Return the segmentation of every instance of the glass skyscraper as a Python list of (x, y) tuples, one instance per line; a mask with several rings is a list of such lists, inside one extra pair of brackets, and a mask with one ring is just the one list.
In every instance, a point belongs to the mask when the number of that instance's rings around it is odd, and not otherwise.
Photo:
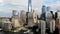
[(31, 0), (28, 0), (28, 12), (32, 11), (32, 7)]
[(50, 12), (50, 7), (47, 7), (47, 12)]
[(47, 10), (46, 6), (44, 4), (42, 7), (42, 13), (45, 13)]
[(45, 20), (45, 14), (47, 10), (46, 6), (44, 4), (42, 7), (42, 19)]

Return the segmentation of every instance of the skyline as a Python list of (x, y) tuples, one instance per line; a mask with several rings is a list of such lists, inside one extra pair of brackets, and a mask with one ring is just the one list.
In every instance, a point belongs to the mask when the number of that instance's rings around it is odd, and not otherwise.
[[(15, 0), (0, 0), (0, 16), (11, 16), (12, 12), (13, 9), (14, 11), (14, 9), (19, 11), (22, 10), (28, 11), (28, 0), (17, 0), (19, 1)], [(42, 4), (43, 5), (50, 6), (52, 8), (50, 9), (54, 11), (54, 12), (58, 9), (60, 9), (60, 0), (41, 0), (43, 1), (39, 0), (38, 1), (36, 0), (32, 0), (32, 9), (37, 10), (35, 11), (39, 11), (36, 13), (40, 13), (41, 11)]]

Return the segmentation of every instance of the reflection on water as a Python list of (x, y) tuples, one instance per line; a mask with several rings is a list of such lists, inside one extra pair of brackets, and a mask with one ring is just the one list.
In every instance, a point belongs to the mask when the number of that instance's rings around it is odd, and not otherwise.
[(0, 34), (4, 34), (4, 32), (0, 31)]
[(21, 34), (19, 33), (8, 32), (0, 31), (0, 34)]
[(22, 32), (12, 32), (0, 31), (0, 34), (25, 34)]

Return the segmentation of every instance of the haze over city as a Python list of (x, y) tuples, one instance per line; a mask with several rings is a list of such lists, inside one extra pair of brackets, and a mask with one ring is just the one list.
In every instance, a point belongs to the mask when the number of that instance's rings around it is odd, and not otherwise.
[[(27, 5), (28, 7), (28, 0), (0, 0), (0, 16), (11, 16), (12, 10), (19, 10), (17, 11), (23, 10), (27, 11), (28, 9)], [(35, 0), (32, 0), (32, 9), (37, 10), (34, 12), (41, 13), (41, 6), (44, 5), (52, 7), (51, 8), (51, 11), (52, 9), (55, 13), (57, 9), (60, 9), (60, 0), (37, 0), (39, 1)]]

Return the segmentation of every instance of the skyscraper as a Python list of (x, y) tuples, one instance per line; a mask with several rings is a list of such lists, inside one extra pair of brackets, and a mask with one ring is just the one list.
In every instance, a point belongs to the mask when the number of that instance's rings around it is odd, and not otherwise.
[(28, 12), (32, 11), (32, 7), (31, 0), (28, 0)]
[(50, 10), (50, 7), (45, 7), (47, 8), (47, 12), (51, 11)]
[(12, 13), (12, 17), (14, 18), (18, 18), (19, 16), (18, 17), (19, 14), (17, 10), (13, 10)]
[(43, 5), (42, 8), (42, 14), (46, 12), (47, 10), (45, 9), (47, 9), (45, 5)]
[(17, 10), (13, 10), (12, 16), (14, 16), (12, 17), (18, 16), (18, 11)]
[(47, 10), (46, 6), (44, 4), (42, 7), (42, 19), (45, 20), (45, 14)]

